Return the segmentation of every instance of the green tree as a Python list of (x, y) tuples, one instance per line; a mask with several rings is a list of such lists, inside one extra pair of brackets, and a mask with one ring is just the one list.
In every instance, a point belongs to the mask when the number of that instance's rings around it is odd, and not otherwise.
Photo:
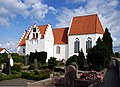
[(22, 63), (23, 61), (23, 56), (18, 54), (19, 53), (11, 53), (12, 59), (13, 57), (14, 62), (19, 63), (17, 62)]
[(41, 52), (36, 52), (34, 53), (30, 52), (29, 61), (29, 62), (33, 63), (35, 58), (36, 59), (38, 59), (36, 60), (42, 64), (45, 64), (46, 62), (47, 56), (47, 52), (43, 52), (45, 51)]
[(90, 69), (100, 70), (103, 66), (104, 63), (103, 63), (105, 59), (104, 54), (103, 42), (102, 41), (99, 37), (96, 43), (96, 46), (95, 46), (89, 50), (88, 54), (87, 55), (87, 60), (88, 64), (90, 67)]
[(54, 71), (55, 68), (58, 63), (56, 59), (58, 58), (52, 57), (51, 56), (49, 60), (48, 58), (48, 67), (52, 70), (50, 71)]
[(111, 35), (106, 27), (105, 32), (102, 39), (103, 39), (103, 43), (105, 55), (103, 56), (105, 56), (105, 60), (104, 65), (106, 67), (108, 67), (109, 63), (111, 59), (111, 57), (113, 53), (112, 44), (112, 40)]
[(0, 56), (0, 64), (5, 63), (6, 63), (7, 57), (8, 59), (8, 54), (6, 53), (1, 53)]
[(78, 67), (81, 71), (82, 70), (84, 69), (85, 59), (85, 58), (82, 48), (80, 52), (79, 50), (79, 53), (78, 58), (79, 56), (78, 63)]
[(76, 62), (74, 63), (78, 64), (78, 59), (80, 58), (76, 55), (71, 56), (68, 60), (67, 58), (66, 65), (66, 66), (71, 64), (72, 62)]

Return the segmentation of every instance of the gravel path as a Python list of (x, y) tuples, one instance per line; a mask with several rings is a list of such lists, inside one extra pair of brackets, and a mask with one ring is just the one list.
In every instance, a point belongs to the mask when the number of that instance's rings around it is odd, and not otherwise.
[(108, 70), (105, 76), (104, 81), (102, 84), (99, 84), (95, 87), (120, 87), (120, 79), (118, 73), (118, 69), (114, 67), (112, 63), (111, 63), (109, 68), (108, 69)]
[(22, 87), (20, 86), (25, 87), (27, 86), (27, 82), (35, 82), (32, 80), (23, 79), (19, 78), (19, 79), (8, 80), (0, 81), (0, 87), (9, 87), (7, 86), (14, 87)]

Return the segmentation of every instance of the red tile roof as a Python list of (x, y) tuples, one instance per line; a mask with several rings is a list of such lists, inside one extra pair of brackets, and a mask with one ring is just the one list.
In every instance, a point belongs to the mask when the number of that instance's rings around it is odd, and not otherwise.
[(26, 44), (26, 39), (25, 38), (28, 32), (26, 31), (25, 31), (20, 41), (18, 46), (25, 46)]
[(68, 28), (55, 28), (57, 29), (53, 29), (54, 40), (54, 44), (68, 44)]
[(43, 26), (38, 26), (38, 30), (39, 28), (41, 35), (41, 37), (43, 40), (45, 32), (48, 25), (41, 25)]
[[(38, 26), (39, 32), (40, 30), (41, 37), (43, 40), (45, 32), (48, 25), (40, 25), (42, 26)], [(31, 32), (32, 31), (30, 31), (27, 36), (26, 39), (28, 39)]]
[(73, 35), (84, 34), (92, 34), (96, 33), (103, 34), (104, 32), (103, 28), (97, 15), (98, 14), (95, 14), (91, 15), (83, 16), (73, 17), (72, 23), (70, 29), (69, 35)]
[(0, 53), (1, 51), (5, 48), (0, 48)]

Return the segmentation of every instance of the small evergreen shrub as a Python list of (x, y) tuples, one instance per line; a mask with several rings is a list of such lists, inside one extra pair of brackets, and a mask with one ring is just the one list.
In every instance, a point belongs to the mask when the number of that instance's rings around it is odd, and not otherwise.
[(21, 66), (23, 65), (20, 64), (14, 64), (12, 68), (11, 69), (18, 72), (21, 72), (22, 68)]
[(28, 70), (34, 70), (35, 68), (34, 62), (33, 64), (31, 64), (28, 68)]

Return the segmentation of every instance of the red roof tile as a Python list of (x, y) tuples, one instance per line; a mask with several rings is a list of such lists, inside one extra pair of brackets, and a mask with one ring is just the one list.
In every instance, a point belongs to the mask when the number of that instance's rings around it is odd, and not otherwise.
[(25, 31), (24, 35), (21, 39), (21, 41), (20, 41), (18, 46), (25, 46), (26, 44), (26, 39), (25, 38), (27, 34), (27, 31)]
[(5, 48), (0, 48), (0, 53), (1, 51)]
[(43, 26), (38, 26), (38, 30), (39, 28), (41, 35), (41, 37), (43, 40), (45, 32), (48, 25), (41, 25)]
[(68, 44), (68, 28), (55, 28), (57, 29), (53, 29), (54, 40), (54, 44)]
[(98, 14), (94, 14), (92, 15), (83, 16), (73, 17), (72, 23), (70, 29), (69, 35), (86, 34), (92, 34), (96, 33), (103, 34), (104, 32), (103, 28), (97, 15)]

